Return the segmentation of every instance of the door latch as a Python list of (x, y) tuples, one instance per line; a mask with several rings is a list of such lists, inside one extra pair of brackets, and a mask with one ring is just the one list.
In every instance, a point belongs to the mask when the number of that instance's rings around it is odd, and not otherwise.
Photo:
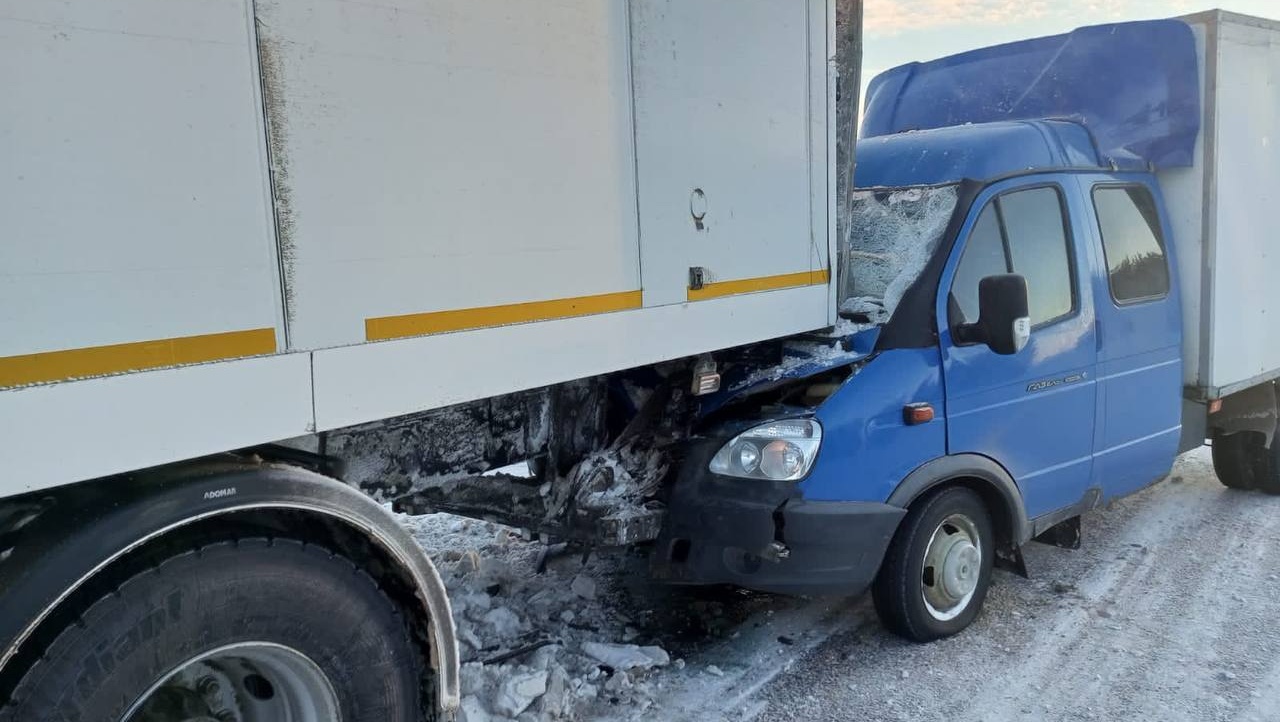
[(689, 270), (689, 281), (688, 286), (689, 290), (702, 290), (706, 283), (706, 271), (704, 267), (691, 267)]

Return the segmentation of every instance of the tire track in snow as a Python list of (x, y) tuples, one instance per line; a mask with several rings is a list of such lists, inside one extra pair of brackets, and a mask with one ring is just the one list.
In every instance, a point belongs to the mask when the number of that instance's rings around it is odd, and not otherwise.
[[(754, 699), (762, 689), (804, 657), (839, 632), (873, 621), (874, 617), (858, 600), (839, 599), (808, 600), (784, 611), (761, 613), (741, 624), (737, 635), (713, 645), (685, 661), (696, 671), (681, 677), (667, 688), (658, 707), (649, 713), (674, 722), (709, 722), (713, 720), (738, 720), (759, 714), (762, 703)], [(722, 671), (722, 677), (705, 671), (710, 664)], [(790, 640), (789, 645), (779, 642), (780, 636)]]

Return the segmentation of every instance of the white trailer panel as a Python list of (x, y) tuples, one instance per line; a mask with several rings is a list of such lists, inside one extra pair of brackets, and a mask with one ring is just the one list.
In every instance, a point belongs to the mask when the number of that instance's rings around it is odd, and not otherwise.
[[(0, 436), (0, 458), (19, 472), (0, 479), (0, 496), (583, 377), (821, 328), (835, 320), (829, 269), (833, 233), (833, 0), (564, 0), (556, 3), (455, 0), (71, 0), (56, 4), (0, 0), (0, 83), (6, 163), (0, 187), (0, 424), (23, 432)], [(693, 266), (706, 270), (702, 289), (689, 282)]]
[(1275, 242), (1275, 211), (1280, 205), (1280, 163), (1275, 162), (1280, 146), (1280, 23), (1218, 11), (1188, 18), (1202, 45), (1204, 121), (1194, 169), (1164, 172), (1161, 180), (1171, 209), (1184, 293), (1186, 382), (1211, 399), (1280, 376), (1280, 295), (1275, 292), (1280, 274), (1280, 251)]
[[(282, 321), (274, 239), (248, 0), (71, 0), (59, 3), (0, 1), (0, 135), (4, 168), (0, 182), (0, 387), (44, 380), (67, 357), (34, 358), (34, 354), (113, 346), (106, 354), (154, 367), (156, 357), (200, 361), (219, 357), (162, 348), (176, 339), (233, 333), (231, 348), (258, 353), (275, 352)], [(79, 376), (112, 370), (100, 362), (76, 365)]]
[[(761, 338), (785, 336), (794, 328), (795, 318), (823, 314), (830, 304), (825, 286), (811, 286), (700, 302), (577, 317), (534, 324), (516, 324), (477, 333), (426, 336), (394, 342), (314, 351), (315, 414), (317, 430), (323, 431), (495, 395), (591, 376), (603, 367), (630, 368), (701, 353), (707, 349), (730, 347), (740, 342), (742, 324), (748, 322)], [(589, 348), (587, 339), (611, 339)], [(682, 332), (678, 329), (701, 329), (696, 332)]]
[(305, 353), (276, 355), (0, 391), (0, 459), (5, 467), (0, 477), (0, 497), (37, 490), (73, 481), (111, 475), (302, 435), (312, 430), (313, 418), (309, 357)]
[[(813, 164), (825, 166), (825, 153), (812, 154), (810, 117), (826, 118), (825, 90), (814, 98), (810, 69), (820, 67), (826, 28), (814, 35), (810, 17), (825, 17), (823, 3), (758, 0), (632, 0), (632, 22), (644, 301), (646, 306), (680, 303), (706, 295), (689, 289), (690, 267), (702, 268), (710, 291), (744, 282), (808, 285), (810, 272), (825, 271), (826, 232), (816, 237), (808, 230), (814, 209)], [(818, 204), (825, 204), (825, 188), (820, 189)]]
[[(407, 0), (376, 4), (328, 0), (263, 0), (259, 5), (266, 85), (276, 167), (288, 175), (277, 178), (278, 197), (287, 197), (288, 217), (280, 229), (286, 254), (292, 348), (323, 348), (455, 328), (445, 318), (426, 314), (626, 293), (626, 297), (597, 300), (606, 310), (638, 304), (640, 286), (626, 2), (521, 3), (462, 0)], [(367, 320), (407, 317), (397, 328), (368, 327)]]

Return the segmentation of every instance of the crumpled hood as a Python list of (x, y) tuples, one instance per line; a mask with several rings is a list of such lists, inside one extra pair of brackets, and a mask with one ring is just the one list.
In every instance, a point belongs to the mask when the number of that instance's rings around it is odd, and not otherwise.
[(739, 399), (766, 391), (795, 379), (811, 377), (834, 369), (859, 363), (869, 357), (873, 352), (881, 327), (877, 325), (859, 324), (843, 319), (840, 324), (825, 334), (815, 334), (787, 341), (783, 348), (783, 361), (779, 364), (762, 368), (737, 367), (726, 373), (722, 379), (721, 390), (702, 399), (699, 411), (699, 416), (706, 416)]

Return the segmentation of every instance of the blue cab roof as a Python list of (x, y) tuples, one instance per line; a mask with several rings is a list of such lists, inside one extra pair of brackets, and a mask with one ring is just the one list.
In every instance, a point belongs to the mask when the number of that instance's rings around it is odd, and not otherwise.
[(1090, 133), (1080, 124), (1062, 121), (1004, 121), (901, 133), (859, 140), (857, 147), (855, 186), (861, 188), (935, 185), (968, 179), (985, 180), (1022, 172), (1074, 168), (1109, 168), (1100, 157)]
[[(1086, 27), (1064, 34), (985, 48), (924, 63), (911, 63), (881, 73), (869, 85), (859, 147), (859, 187), (926, 184), (970, 178), (981, 180), (1021, 170), (1092, 166), (1134, 169), (1190, 166), (1201, 122), (1199, 55), (1191, 28), (1179, 20), (1157, 20)], [(895, 155), (903, 167), (895, 168), (886, 155)]]

